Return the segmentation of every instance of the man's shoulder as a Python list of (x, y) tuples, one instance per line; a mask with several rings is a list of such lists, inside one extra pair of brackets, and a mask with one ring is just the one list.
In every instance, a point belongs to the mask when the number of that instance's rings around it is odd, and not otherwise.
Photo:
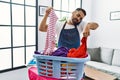
[(59, 21), (59, 19), (56, 23), (56, 26), (60, 26), (59, 27), (64, 25), (65, 21)]

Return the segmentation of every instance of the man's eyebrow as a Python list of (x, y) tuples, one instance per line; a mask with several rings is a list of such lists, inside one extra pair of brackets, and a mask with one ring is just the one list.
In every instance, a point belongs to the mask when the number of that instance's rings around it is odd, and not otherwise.
[(76, 14), (79, 16), (83, 18), (84, 17), (80, 14)]

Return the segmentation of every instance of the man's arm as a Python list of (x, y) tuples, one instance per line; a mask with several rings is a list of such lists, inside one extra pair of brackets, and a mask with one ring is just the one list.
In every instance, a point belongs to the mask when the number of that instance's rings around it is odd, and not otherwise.
[(52, 8), (53, 7), (48, 7), (46, 10), (45, 14), (41, 22), (39, 27), (39, 31), (41, 31), (46, 32), (47, 30), (48, 25), (46, 23), (48, 17)]
[(83, 32), (83, 36), (86, 37), (90, 35), (90, 30), (96, 30), (97, 29), (99, 25), (98, 24), (94, 22), (89, 22), (91, 23), (88, 23)]
[(92, 30), (93, 30), (97, 29), (99, 25), (97, 23), (93, 22), (89, 23), (86, 25)]

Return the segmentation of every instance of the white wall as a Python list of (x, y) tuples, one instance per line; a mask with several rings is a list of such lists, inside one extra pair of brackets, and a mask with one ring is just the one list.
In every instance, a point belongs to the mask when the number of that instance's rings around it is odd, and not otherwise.
[[(45, 45), (45, 42), (46, 38), (45, 40), (46, 36), (46, 32), (44, 32), (38, 31), (38, 50), (43, 50)], [(46, 6), (51, 6), (52, 4), (52, 0), (38, 0), (38, 8), (39, 6), (39, 5)], [(40, 16), (38, 18), (38, 28), (40, 23), (42, 21), (40, 20), (44, 17)]]
[(91, 9), (92, 5), (92, 4), (91, 0), (82, 0), (82, 4), (83, 2), (82, 7), (82, 8), (86, 10), (86, 14), (87, 14), (84, 20), (91, 21), (91, 13), (92, 7)]
[[(91, 31), (91, 36), (89, 38), (88, 43), (88, 47), (99, 47), (99, 46), (111, 48), (116, 48), (120, 49), (120, 35), (119, 37), (120, 31), (120, 20), (115, 20), (111, 21), (110, 18), (110, 12), (113, 11), (120, 11), (120, 4), (119, 6), (120, 0), (87, 0), (83, 0), (83, 8), (87, 8), (86, 9), (90, 8), (89, 4), (90, 5), (91, 4), (91, 11), (87, 10), (87, 12), (91, 13), (91, 21), (95, 21), (99, 23), (99, 28), (97, 30), (93, 31)], [(89, 2), (91, 1), (91, 3)]]
[[(120, 11), (120, 4), (119, 6), (120, 0), (83, 0), (83, 7), (87, 12), (87, 17), (86, 15), (85, 20), (91, 21), (95, 21), (99, 23), (99, 28), (97, 30), (93, 31), (91, 31), (91, 36), (88, 37), (88, 47), (99, 47), (99, 46), (111, 48), (116, 48), (120, 49), (120, 35), (119, 37), (120, 31), (120, 20), (116, 20), (112, 21), (110, 19), (110, 12), (113, 11)], [(38, 34), (39, 38), (38, 41), (39, 45), (38, 43), (38, 48), (39, 50), (43, 50), (45, 43), (46, 33), (40, 32), (39, 30)], [(39, 5), (51, 6), (51, 0), (39, 0)], [(41, 18), (40, 16), (39, 19), (39, 23), (40, 25)]]

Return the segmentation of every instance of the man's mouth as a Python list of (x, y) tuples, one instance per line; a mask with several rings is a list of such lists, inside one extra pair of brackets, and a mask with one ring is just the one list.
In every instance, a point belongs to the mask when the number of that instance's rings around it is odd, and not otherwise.
[(78, 20), (77, 19), (73, 19), (73, 22), (78, 23)]
[(74, 18), (73, 20), (72, 20), (74, 25), (77, 25), (81, 22), (78, 22), (78, 20)]

